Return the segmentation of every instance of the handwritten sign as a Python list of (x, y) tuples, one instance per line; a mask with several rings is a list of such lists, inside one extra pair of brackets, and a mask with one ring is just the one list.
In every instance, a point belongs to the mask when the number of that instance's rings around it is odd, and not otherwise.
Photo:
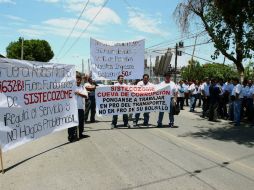
[(131, 113), (154, 112), (160, 111), (163, 112), (170, 112), (170, 103), (172, 94), (170, 86), (163, 86), (155, 85), (147, 87), (143, 86), (129, 85), (124, 86), (104, 86), (96, 88), (96, 111), (97, 115), (117, 115)]
[(139, 79), (143, 75), (144, 71), (144, 52), (145, 42), (144, 40), (128, 42), (122, 42), (114, 43), (110, 42), (104, 43), (97, 40), (90, 38), (91, 67), (92, 71), (92, 76), (94, 80), (116, 80), (119, 75), (124, 75), (125, 79)]
[(75, 67), (71, 65), (54, 64), (35, 62), (6, 59), (0, 59), (0, 142), (3, 151), (7, 151), (20, 145), (57, 131), (72, 127), (78, 124), (77, 104), (74, 95), (74, 88), (76, 84), (75, 75)]

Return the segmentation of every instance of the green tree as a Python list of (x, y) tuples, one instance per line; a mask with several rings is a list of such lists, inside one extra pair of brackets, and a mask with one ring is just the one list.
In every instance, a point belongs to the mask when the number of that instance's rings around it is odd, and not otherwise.
[(213, 78), (220, 78), (224, 80), (226, 80), (230, 78), (237, 77), (237, 71), (231, 66), (226, 65), (217, 63), (207, 63), (203, 65), (199, 65), (201, 64), (197, 61), (195, 60), (191, 60), (187, 63), (189, 63), (187, 67), (183, 67), (181, 71), (181, 75), (183, 79), (188, 80), (202, 80), (206, 77)]
[(216, 59), (219, 55), (221, 53), (235, 64), (240, 75), (243, 76), (244, 68), (242, 63), (243, 59), (249, 58), (249, 60), (252, 56), (251, 49), (253, 52), (254, 46), (254, 11), (253, 0), (186, 0), (182, 3), (179, 3), (175, 10), (174, 15), (182, 30), (184, 32), (188, 31), (189, 25), (194, 21), (193, 17), (197, 17), (199, 19), (213, 42), (216, 49), (212, 58)]
[(203, 80), (204, 78), (203, 72), (203, 68), (198, 61), (194, 60), (189, 60), (188, 62), (188, 66), (182, 68), (181, 71), (181, 77), (185, 80)]
[(238, 75), (237, 71), (231, 66), (226, 65), (218, 63), (207, 63), (203, 65), (203, 74), (205, 77), (214, 78), (220, 78), (224, 80), (228, 80), (226, 79), (237, 77)]
[(244, 77), (247, 79), (254, 79), (254, 62), (249, 62), (245, 68)]
[[(23, 56), (25, 60), (38, 61), (47, 62), (53, 58), (54, 54), (48, 42), (44, 40), (38, 40), (33, 39), (29, 40), (24, 40), (23, 45), (23, 52), (24, 52)], [(14, 42), (11, 42), (6, 49), (8, 59), (9, 58), (20, 59), (21, 55), (21, 50), (22, 38), (19, 38), (19, 40)]]

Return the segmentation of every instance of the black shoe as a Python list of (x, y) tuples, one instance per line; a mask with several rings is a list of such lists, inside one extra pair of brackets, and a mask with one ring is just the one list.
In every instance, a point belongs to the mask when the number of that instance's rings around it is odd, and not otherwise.
[(123, 127), (127, 127), (130, 128), (130, 126), (128, 123), (123, 125), (125, 126)]
[(84, 135), (82, 133), (79, 137), (79, 139), (87, 138), (91, 136), (87, 135)]
[(158, 124), (157, 126), (158, 128), (162, 128), (163, 127), (162, 124)]
[(70, 137), (69, 135), (68, 140), (69, 142), (73, 142), (78, 141), (78, 138), (76, 136), (72, 136)]

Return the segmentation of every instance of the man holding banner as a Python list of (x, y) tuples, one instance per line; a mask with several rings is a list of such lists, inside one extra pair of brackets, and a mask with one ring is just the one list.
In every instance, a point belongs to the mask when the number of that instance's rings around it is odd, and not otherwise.
[[(172, 81), (171, 81), (170, 77), (171, 79), (171, 74), (169, 73), (167, 73), (163, 76), (165, 77), (164, 81), (159, 84), (162, 87), (166, 86), (170, 86), (171, 90), (171, 94), (173, 95), (171, 98), (170, 104), (169, 121), (170, 121), (169, 123), (169, 127), (173, 127), (174, 125), (174, 117), (173, 108), (177, 101), (177, 95), (176, 84)], [(162, 122), (164, 114), (164, 112), (159, 112), (159, 115), (157, 123), (158, 124), (157, 127), (162, 127)]]
[[(117, 126), (118, 115), (113, 115), (111, 126), (111, 129), (118, 127)], [(119, 86), (123, 85), (123, 86), (127, 84), (123, 83), (124, 79), (124, 76), (123, 75), (119, 75), (117, 79), (118, 81), (119, 82), (115, 84), (115, 86)], [(128, 123), (128, 116), (127, 114), (123, 114), (123, 118), (124, 126), (130, 128), (130, 125)]]
[[(86, 136), (82, 134), (84, 130), (84, 98), (87, 98), (88, 96), (88, 94), (85, 88), (81, 84), (82, 78), (80, 74), (77, 74), (76, 77), (76, 83), (77, 85), (75, 91), (75, 97), (77, 101), (78, 114), (78, 118), (79, 138), (83, 138)], [(68, 139), (71, 143), (72, 142), (78, 139), (76, 129), (76, 127), (70, 127), (72, 128), (68, 128)]]
[[(153, 84), (149, 82), (149, 76), (148, 74), (144, 74), (143, 76), (143, 80), (138, 82), (137, 85), (138, 86), (145, 86), (147, 87), (153, 85)], [(144, 112), (143, 117), (144, 115), (144, 120), (143, 124), (144, 126), (148, 126), (149, 120), (149, 112)], [(140, 113), (136, 113), (135, 116), (134, 125), (136, 125), (137, 126), (140, 115)]]

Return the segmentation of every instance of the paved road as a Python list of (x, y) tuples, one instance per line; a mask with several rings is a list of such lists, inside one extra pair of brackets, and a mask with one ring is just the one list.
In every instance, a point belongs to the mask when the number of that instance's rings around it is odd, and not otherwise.
[[(86, 189), (90, 190), (127, 189), (149, 189), (154, 190), (183, 189), (208, 190), (212, 189), (229, 190), (252, 190), (254, 186), (254, 129), (247, 126), (239, 128), (232, 127), (227, 121), (212, 123), (199, 117), (199, 114), (182, 111), (180, 115), (176, 117), (176, 128), (155, 128), (158, 113), (152, 114), (150, 123), (155, 126), (148, 128), (141, 127), (130, 129), (121, 128), (110, 130), (111, 117), (96, 118), (100, 121), (93, 124), (86, 124), (86, 133), (91, 137), (72, 143), (67, 143), (67, 131), (61, 131), (17, 148), (4, 154), (4, 160), (7, 170), (4, 175), (0, 174), (0, 190), (7, 190), (15, 189), (20, 190), (55, 190)], [(168, 118), (164, 117), (164, 124), (168, 124)], [(120, 119), (119, 124), (123, 123)]]

